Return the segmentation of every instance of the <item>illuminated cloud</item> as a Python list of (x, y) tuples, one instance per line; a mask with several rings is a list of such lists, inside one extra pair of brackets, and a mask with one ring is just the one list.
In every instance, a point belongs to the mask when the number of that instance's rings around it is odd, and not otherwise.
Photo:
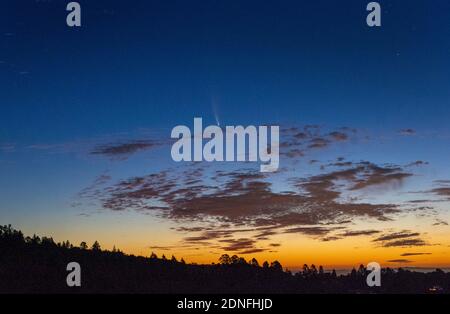
[(448, 222), (441, 219), (436, 219), (436, 222), (432, 224), (434, 225), (432, 226), (440, 226), (438, 225), (444, 226), (448, 226), (449, 224)]
[(344, 231), (346, 232), (340, 234), (340, 236), (345, 237), (361, 236), (365, 236), (377, 234), (381, 232), (382, 231), (372, 230), (352, 230), (348, 231)]
[(307, 235), (316, 236), (322, 236), (327, 235), (330, 231), (334, 230), (333, 228), (315, 227), (297, 227), (293, 228), (290, 228), (286, 230), (285, 229), (285, 233), (299, 233)]
[(392, 263), (410, 263), (415, 262), (410, 260), (404, 259), (394, 259), (392, 260), (387, 260), (387, 262)]
[(441, 188), (436, 188), (431, 190), (430, 192), (436, 195), (448, 198), (450, 198), (450, 187), (439, 187)]
[[(187, 243), (203, 243), (209, 245), (213, 243), (221, 243), (224, 250), (236, 251), (262, 249), (255, 246), (255, 241), (268, 240), (276, 234), (299, 233), (325, 241), (332, 241), (348, 236), (372, 235), (380, 232), (375, 230), (345, 230), (346, 226), (353, 218), (370, 217), (381, 221), (390, 220), (389, 216), (399, 213), (403, 210), (394, 204), (375, 204), (341, 200), (342, 193), (361, 189), (370, 186), (383, 184), (411, 176), (396, 165), (385, 167), (366, 162), (358, 162), (344, 169), (302, 178), (291, 178), (291, 191), (274, 192), (269, 175), (247, 169), (237, 171), (207, 170), (199, 165), (186, 167), (179, 172), (169, 170), (119, 181), (111, 185), (108, 176), (97, 178), (98, 183), (109, 182), (106, 187), (97, 188), (93, 194), (101, 203), (103, 208), (118, 211), (130, 209), (141, 211), (153, 211), (157, 215), (181, 224), (177, 231), (190, 233), (183, 241)], [(252, 240), (234, 236), (244, 232), (252, 232)], [(190, 227), (185, 224), (195, 222), (203, 226)], [(331, 234), (340, 229), (341, 234)], [(218, 224), (225, 227), (217, 228)]]
[(421, 234), (417, 232), (407, 231), (409, 230), (403, 230), (405, 231), (396, 232), (385, 234), (374, 239), (373, 238), (373, 242), (380, 242), (382, 247), (408, 247), (421, 246), (425, 246), (429, 245), (427, 242), (420, 238)]
[(417, 238), (412, 238), (414, 239), (409, 239), (397, 240), (383, 243), (382, 246), (385, 247), (409, 247), (420, 246), (424, 246), (428, 245), (424, 240)]
[(374, 241), (387, 241), (401, 239), (415, 237), (420, 235), (420, 233), (416, 232), (404, 231), (400, 231), (402, 232), (397, 232), (389, 234), (383, 235), (373, 240)]
[(402, 257), (413, 256), (429, 255), (431, 255), (431, 253), (428, 253), (418, 252), (416, 253), (405, 253), (401, 254)]
[[(394, 219), (397, 215), (409, 210), (418, 210), (411, 202), (411, 207), (391, 203), (360, 201), (358, 197), (348, 197), (355, 193), (371, 193), (367, 188), (387, 186), (393, 188), (414, 175), (401, 166), (389, 164), (381, 165), (366, 161), (352, 162), (341, 156), (321, 166), (319, 174), (303, 175), (279, 171), (289, 178), (282, 179), (289, 186), (282, 191), (276, 190), (272, 178), (277, 174), (264, 174), (252, 169), (219, 170), (208, 163), (191, 163), (147, 175), (137, 176), (113, 182), (110, 177), (100, 178), (84, 194), (98, 201), (103, 208), (115, 211), (133, 210), (147, 212), (179, 224), (175, 231), (188, 234), (183, 237), (181, 245), (208, 246), (227, 251), (244, 252), (259, 252), (267, 249), (260, 244), (279, 234), (302, 234), (321, 241), (335, 241), (346, 237), (373, 236), (382, 232), (377, 230), (354, 230), (351, 224), (355, 219), (371, 219), (382, 222)], [(320, 126), (284, 129), (285, 141), (281, 146), (286, 156), (301, 157), (310, 150), (345, 141), (357, 134), (356, 130), (344, 128), (331, 132), (322, 132)], [(110, 156), (120, 156), (151, 148), (159, 144), (154, 141), (137, 141), (111, 145), (98, 146), (92, 153)], [(426, 245), (417, 232), (397, 232), (380, 236), (372, 241), (385, 247)], [(421, 166), (426, 163), (417, 161), (407, 165)]]

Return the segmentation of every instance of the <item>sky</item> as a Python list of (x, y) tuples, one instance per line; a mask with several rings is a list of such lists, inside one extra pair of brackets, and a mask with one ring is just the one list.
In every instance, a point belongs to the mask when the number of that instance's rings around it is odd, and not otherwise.
[[(450, 267), (450, 171), (448, 164), (450, 153), (450, 5), (449, 1), (381, 1), (381, 27), (367, 27), (367, 1), (115, 1), (81, 1), (82, 27), (69, 28), (66, 24), (67, 2), (62, 0), (5, 0), (0, 2), (0, 224), (10, 224), (30, 235), (36, 233), (75, 243), (99, 241), (106, 250), (116, 246), (128, 253), (148, 256), (152, 252), (183, 257), (189, 262), (214, 263), (223, 252), (270, 261), (276, 259), (289, 269), (312, 263), (332, 267), (349, 267), (376, 261), (383, 266)], [(194, 117), (202, 117), (205, 125), (280, 125), (280, 170), (263, 176), (255, 163), (173, 162), (170, 153), (172, 128), (180, 124), (192, 127)]]

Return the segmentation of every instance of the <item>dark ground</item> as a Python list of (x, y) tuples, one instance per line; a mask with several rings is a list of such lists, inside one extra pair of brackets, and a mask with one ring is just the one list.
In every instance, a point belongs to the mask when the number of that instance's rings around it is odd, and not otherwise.
[[(218, 264), (206, 265), (192, 265), (175, 259), (158, 258), (154, 255), (148, 258), (122, 254), (120, 251), (103, 251), (96, 245), (90, 249), (82, 245), (76, 248), (68, 242), (56, 243), (50, 238), (24, 237), (22, 233), (13, 229), (9, 226), (0, 227), (0, 293), (143, 293), (198, 294), (209, 293), (234, 294), (249, 293), (258, 294), (265, 293), (269, 294), (326, 293), (420, 293), (450, 293), (450, 274), (439, 270), (428, 273), (421, 273), (404, 270), (382, 269), (382, 286), (369, 288), (366, 284), (367, 271), (362, 266), (357, 270), (353, 270), (350, 274), (337, 276), (333, 273), (324, 272), (320, 267), (306, 266), (302, 272), (293, 274), (284, 270), (277, 261), (260, 266), (255, 259), (249, 262), (236, 256), (223, 255)], [(68, 273), (66, 267), (69, 262), (78, 262), (81, 267), (81, 287), (67, 287), (66, 280)]]

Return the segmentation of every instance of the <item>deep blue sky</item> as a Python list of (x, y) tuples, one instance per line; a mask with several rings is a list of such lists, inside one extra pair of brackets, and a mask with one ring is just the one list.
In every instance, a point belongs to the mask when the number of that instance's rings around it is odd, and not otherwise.
[(450, 57), (450, 3), (444, 0), (428, 1), (382, 1), (382, 28), (366, 27), (366, 1), (134, 1), (132, 6), (126, 1), (80, 1), (82, 8), (82, 29), (72, 29), (65, 26), (67, 1), (14, 1), (0, 2), (0, 84), (1, 88), (0, 137), (1, 141), (24, 142), (62, 140), (140, 128), (159, 127), (170, 128), (179, 123), (188, 123), (195, 115), (213, 120), (212, 102), (216, 106), (223, 124), (280, 122), (285, 123), (317, 123), (372, 128), (446, 128), (450, 120)]

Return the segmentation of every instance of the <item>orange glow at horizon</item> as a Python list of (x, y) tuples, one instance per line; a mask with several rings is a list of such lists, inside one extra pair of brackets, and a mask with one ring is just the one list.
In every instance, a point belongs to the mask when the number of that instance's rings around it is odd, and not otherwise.
[[(127, 215), (121, 214), (91, 217), (87, 220), (77, 217), (80, 221), (76, 223), (65, 221), (54, 222), (50, 224), (37, 221), (32, 225), (19, 223), (13, 226), (23, 231), (25, 235), (31, 235), (35, 233), (42, 236), (51, 236), (57, 241), (68, 240), (75, 245), (85, 240), (90, 246), (97, 239), (104, 249), (111, 250), (114, 246), (128, 254), (147, 256), (154, 252), (160, 257), (164, 254), (168, 259), (173, 255), (178, 259), (182, 258), (188, 263), (208, 264), (217, 263), (221, 254), (237, 255), (248, 260), (256, 258), (261, 265), (265, 261), (271, 262), (277, 260), (287, 269), (297, 270), (305, 264), (321, 265), (326, 269), (347, 269), (371, 262), (377, 262), (384, 267), (435, 267), (446, 268), (450, 267), (450, 246), (448, 226), (429, 228), (422, 227), (422, 233), (426, 235), (426, 245), (413, 247), (384, 247), (379, 243), (374, 242), (372, 238), (366, 236), (348, 237), (333, 241), (323, 241), (310, 236), (298, 234), (282, 234), (273, 236), (270, 240), (257, 241), (257, 245), (266, 251), (252, 254), (239, 254), (239, 251), (229, 251), (203, 246), (184, 248), (182, 244), (183, 236), (173, 230), (173, 226), (161, 221), (157, 221), (152, 217), (128, 211)], [(401, 223), (397, 222), (383, 223), (387, 229), (393, 226), (401, 227)], [(358, 224), (358, 229), (372, 229), (369, 225)], [(412, 254), (408, 256), (401, 256), (406, 253)], [(422, 255), (413, 255), (418, 253)]]

